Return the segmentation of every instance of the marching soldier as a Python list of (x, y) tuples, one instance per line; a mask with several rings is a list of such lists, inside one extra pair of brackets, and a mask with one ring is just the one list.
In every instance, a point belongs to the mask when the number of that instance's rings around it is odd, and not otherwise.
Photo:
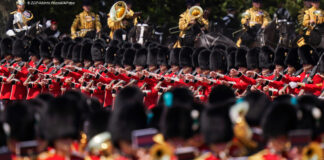
[[(201, 30), (206, 30), (208, 29), (209, 21), (202, 17), (197, 18), (192, 17), (189, 12), (190, 8), (194, 6), (200, 6), (200, 0), (187, 0), (187, 10), (183, 13), (180, 16), (179, 23), (179, 27), (180, 31), (179, 38), (184, 38), (186, 31), (187, 31), (191, 28), (196, 24), (198, 24), (201, 26)], [(181, 45), (179, 40), (175, 43), (174, 48), (181, 48)]]
[(307, 28), (305, 36), (305, 38), (304, 37), (299, 40), (298, 42), (298, 46), (302, 46), (306, 44), (305, 40), (306, 37), (306, 42), (309, 35), (310, 36), (311, 31), (317, 26), (315, 25), (322, 24), (324, 21), (324, 17), (323, 12), (324, 14), (323, 10), (320, 9), (320, 1), (318, 0), (314, 0), (311, 2), (312, 6), (311, 8), (305, 11), (305, 13), (302, 24), (303, 26), (303, 27)]
[(99, 15), (92, 12), (91, 11), (92, 0), (84, 0), (83, 3), (83, 12), (77, 15), (73, 22), (71, 29), (71, 34), (73, 39), (77, 37), (84, 37), (88, 34), (92, 33), (96, 33), (100, 32), (102, 27), (100, 22)]
[[(108, 21), (107, 19), (108, 26), (111, 30), (110, 34), (110, 38), (114, 38), (113, 36), (115, 31), (120, 29), (124, 29), (128, 30), (130, 29), (137, 24), (137, 17), (142, 13), (136, 13), (131, 9), (132, 7), (132, 2), (129, 0), (123, 0), (121, 1), (126, 2), (127, 6), (127, 10), (124, 19), (123, 19), (119, 21), (113, 19), (112, 16), (116, 16), (116, 18), (120, 18), (121, 15), (119, 15), (124, 13), (122, 12), (126, 10), (124, 9), (125, 10), (119, 9), (121, 10), (116, 10), (116, 15), (110, 15), (110, 12), (108, 15)], [(114, 5), (113, 7), (118, 7)]]
[[(253, 7), (245, 11), (242, 15), (241, 24), (242, 24), (244, 29), (247, 29), (248, 27), (252, 27), (258, 24), (262, 26), (260, 27), (263, 29), (270, 23), (271, 19), (268, 13), (268, 12), (265, 11), (261, 9), (261, 6), (262, 0), (253, 0), (252, 3)], [(240, 46), (242, 42), (242, 41), (240, 38), (237, 43), (237, 46)]]
[(16, 0), (17, 10), (10, 13), (9, 20), (7, 24), (7, 28), (6, 35), (11, 36), (16, 36), (17, 33), (24, 33), (23, 31), (27, 30), (29, 27), (32, 21), (31, 20), (33, 19), (33, 15), (30, 11), (26, 10), (25, 9), (25, 0)]

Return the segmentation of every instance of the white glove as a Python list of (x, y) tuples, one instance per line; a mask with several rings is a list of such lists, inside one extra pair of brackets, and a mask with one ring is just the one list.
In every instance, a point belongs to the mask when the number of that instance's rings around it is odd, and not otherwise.
[(14, 31), (10, 29), (10, 31), (9, 29), (6, 33), (7, 36), (15, 36), (16, 35)]
[(298, 84), (295, 82), (290, 82), (289, 84), (290, 88), (294, 89), (298, 87)]

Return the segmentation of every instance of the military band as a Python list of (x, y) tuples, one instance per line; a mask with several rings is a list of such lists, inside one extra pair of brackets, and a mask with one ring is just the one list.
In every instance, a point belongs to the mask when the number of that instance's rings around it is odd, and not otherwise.
[[(71, 27), (71, 35), (36, 37), (23, 35), (32, 26), (33, 14), (25, 8), (25, 0), (17, 0), (17, 10), (10, 14), (6, 36), (1, 39), (0, 48), (0, 132), (0, 160), (190, 160), (194, 159), (199, 160), (319, 160), (324, 159), (323, 135), (324, 131), (324, 62), (323, 49), (314, 47), (307, 43), (308, 37), (317, 25), (322, 24), (324, 19), (317, 0), (305, 1), (303, 11), (299, 16), (306, 34), (298, 41), (298, 47), (289, 47), (280, 46), (273, 48), (268, 45), (248, 48), (242, 45), (242, 39), (238, 39), (237, 46), (228, 46), (221, 44), (205, 47), (193, 48), (187, 40), (191, 32), (206, 33), (209, 25), (199, 0), (187, 0), (187, 10), (180, 15), (178, 27), (180, 31), (179, 39), (174, 46), (165, 46), (156, 42), (138, 43), (116, 38), (118, 31), (129, 30), (137, 25), (141, 13), (132, 11), (132, 1), (115, 1), (108, 14), (109, 37), (98, 36), (102, 29), (98, 15), (92, 11), (92, 1), (84, 0), (82, 4), (83, 11), (76, 16)], [(242, 13), (241, 25), (245, 31), (259, 24), (263, 31), (271, 22), (269, 14), (261, 8), (262, 0), (252, 0), (253, 7)], [(53, 20), (54, 31), (57, 23)]]

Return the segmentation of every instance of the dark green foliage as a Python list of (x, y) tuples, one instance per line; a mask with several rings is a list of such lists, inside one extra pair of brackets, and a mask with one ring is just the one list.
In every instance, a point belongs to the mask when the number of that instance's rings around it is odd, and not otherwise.
[[(179, 15), (186, 10), (185, 0), (133, 0), (133, 10), (143, 12), (142, 19), (146, 19), (150, 15), (150, 22), (158, 25), (162, 25), (166, 23), (169, 26), (176, 26), (178, 22)], [(61, 1), (70, 2), (75, 2), (75, 5), (28, 5), (27, 9), (31, 10), (34, 14), (36, 20), (41, 20), (44, 18), (52, 19), (53, 18), (57, 20), (59, 24), (59, 29), (63, 32), (70, 33), (70, 27), (76, 14), (82, 11), (82, 0), (26, 0), (27, 2), (38, 1), (40, 2), (45, 1), (52, 2), (50, 1), (63, 2)], [(201, 0), (201, 4), (204, 9), (211, 8), (211, 13), (210, 18), (213, 19), (220, 18), (226, 15), (226, 9), (228, 5), (235, 8), (239, 16), (246, 9), (251, 6), (251, 0)], [(278, 6), (282, 5), (289, 9), (289, 10), (294, 17), (296, 17), (299, 9), (303, 7), (303, 0), (263, 0), (265, 10), (269, 11), (270, 15), (273, 15)], [(14, 9), (15, 5), (15, 0), (1, 0), (0, 3), (0, 23), (1, 27), (0, 33), (4, 33), (4, 24), (6, 23), (7, 15)], [(108, 13), (112, 4), (113, 4), (113, 0), (102, 0), (106, 2), (106, 7), (102, 9), (99, 5), (101, 0), (94, 0), (94, 4), (93, 8), (96, 13), (100, 10), (105, 11), (103, 12)]]

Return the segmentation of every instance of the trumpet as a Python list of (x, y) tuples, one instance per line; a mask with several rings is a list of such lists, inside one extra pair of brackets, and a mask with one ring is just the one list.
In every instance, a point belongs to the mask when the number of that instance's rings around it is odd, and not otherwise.
[(122, 21), (125, 17), (128, 11), (127, 4), (123, 1), (119, 1), (115, 3), (111, 8), (109, 14), (110, 17), (113, 22), (118, 22)]

